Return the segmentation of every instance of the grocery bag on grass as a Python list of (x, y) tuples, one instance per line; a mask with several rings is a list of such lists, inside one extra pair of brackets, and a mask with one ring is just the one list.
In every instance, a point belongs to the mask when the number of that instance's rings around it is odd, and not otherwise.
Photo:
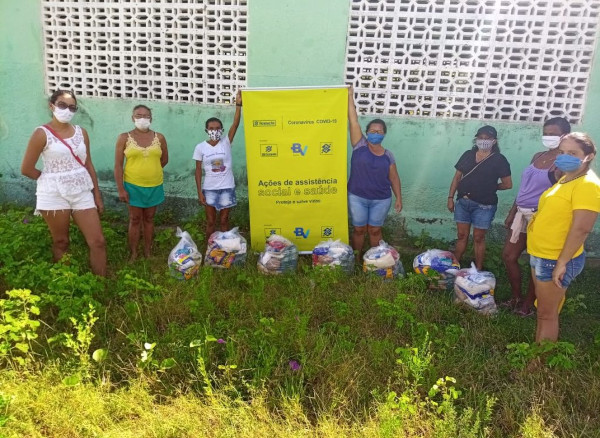
[(413, 262), (413, 268), (416, 273), (426, 275), (429, 281), (430, 288), (435, 289), (448, 289), (453, 286), (456, 272), (460, 269), (460, 265), (452, 252), (436, 249), (430, 249), (416, 256)]
[(237, 227), (225, 232), (217, 231), (211, 234), (208, 240), (207, 250), (205, 256), (205, 265), (220, 268), (229, 268), (234, 265), (238, 266), (243, 265), (246, 259), (247, 244), (246, 240), (239, 232)]
[(494, 291), (496, 284), (495, 276), (491, 272), (483, 271), (477, 271), (473, 263), (470, 269), (462, 269), (456, 272), (456, 276), (454, 286), (455, 298), (455, 302), (465, 304), (484, 314), (495, 314), (497, 310), (494, 298)]
[(381, 240), (378, 246), (370, 248), (363, 256), (363, 272), (371, 272), (388, 279), (395, 278), (397, 275), (404, 276), (405, 272), (399, 257), (398, 251), (393, 247)]
[(319, 242), (312, 251), (312, 262), (313, 266), (329, 266), (331, 267), (340, 266), (344, 272), (351, 273), (354, 268), (354, 253), (352, 247), (338, 240), (330, 240)]
[(273, 234), (267, 239), (264, 251), (260, 253), (257, 266), (260, 271), (266, 274), (281, 274), (287, 272), (295, 272), (298, 261), (298, 249), (291, 241), (277, 234)]
[(202, 260), (202, 256), (193, 240), (188, 232), (183, 231), (177, 226), (176, 236), (181, 238), (180, 239), (176, 246), (173, 248), (168, 257), (168, 265), (171, 275), (178, 279), (185, 280), (189, 279), (197, 273)]

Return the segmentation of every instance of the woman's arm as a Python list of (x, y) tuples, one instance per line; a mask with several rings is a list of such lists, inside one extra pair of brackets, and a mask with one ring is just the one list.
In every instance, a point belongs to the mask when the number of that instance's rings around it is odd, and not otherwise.
[(114, 176), (118, 192), (119, 199), (120, 201), (128, 203), (129, 201), (128, 193), (124, 190), (123, 177), (124, 172), (123, 167), (125, 158), (124, 153), (125, 145), (127, 137), (127, 134), (120, 134), (116, 142), (115, 153), (114, 172)]
[(552, 274), (552, 280), (557, 286), (562, 288), (561, 282), (566, 271), (566, 264), (571, 260), (573, 256), (585, 241), (588, 235), (592, 230), (598, 215), (596, 211), (578, 209), (573, 211), (573, 220), (566, 239)]
[(351, 85), (348, 90), (348, 114), (349, 126), (351, 145), (354, 147), (361, 139), (363, 137), (359, 122), (354, 100), (354, 93), (353, 88)]
[(89, 173), (93, 183), (94, 188), (93, 189), (94, 198), (96, 205), (99, 214), (102, 214), (104, 210), (103, 200), (100, 192), (96, 173), (92, 161), (90, 149), (90, 145), (89, 138), (88, 134), (86, 130), (82, 128), (82, 131), (86, 148), (87, 158), (85, 164), (85, 166)]
[(234, 139), (236, 133), (239, 126), (241, 116), (242, 100), (241, 92), (239, 89), (236, 95), (236, 109), (233, 122), (228, 133), (229, 142), (232, 143)]
[(505, 228), (509, 229), (511, 226), (517, 211), (517, 209), (516, 200), (509, 211), (504, 223)]
[(22, 175), (34, 180), (37, 180), (41, 174), (41, 171), (36, 168), (35, 166), (46, 144), (47, 139), (44, 130), (38, 127), (33, 133), (28, 143), (22, 163), (21, 170)]
[(501, 181), (497, 186), (497, 190), (508, 190), (512, 188), (512, 178), (510, 175), (500, 179)]
[(448, 198), (447, 207), (450, 212), (454, 212), (454, 198), (458, 185), (458, 184), (462, 178), (462, 172), (458, 170), (456, 170), (455, 174), (452, 180), (450, 185)]
[(202, 161), (196, 161), (195, 178), (197, 189), (198, 196), (198, 200), (201, 205), (206, 206), (206, 203), (205, 198), (202, 192)]
[(158, 134), (159, 139), (161, 146), (161, 153), (162, 151), (160, 162), (161, 162), (161, 166), (164, 168), (168, 162), (169, 156), (168, 157), (168, 152), (167, 143), (165, 138), (162, 134)]
[(391, 188), (396, 198), (395, 206), (394, 207), (396, 212), (401, 212), (402, 208), (401, 181), (398, 174), (396, 164), (391, 164), (389, 168), (389, 177), (391, 184)]

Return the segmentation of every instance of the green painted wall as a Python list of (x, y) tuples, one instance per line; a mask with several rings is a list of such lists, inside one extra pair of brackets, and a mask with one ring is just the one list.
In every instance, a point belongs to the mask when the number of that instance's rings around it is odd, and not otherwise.
[[(339, 85), (344, 83), (344, 66), (349, 0), (249, 0), (248, 86), (256, 87)], [(15, 201), (30, 205), (34, 203), (34, 184), (19, 175), (20, 162), (32, 128), (49, 120), (44, 88), (43, 51), (39, 0), (1, 0), (0, 5), (0, 175), (0, 201)], [(463, 151), (470, 147), (474, 132), (484, 122), (415, 118), (386, 117), (389, 132), (384, 144), (395, 153), (403, 186), (405, 211), (400, 215), (390, 215), (390, 226), (406, 225), (414, 234), (423, 229), (437, 237), (454, 238), (454, 225), (451, 214), (446, 210), (447, 190), (453, 174), (453, 165)], [(212, 116), (221, 117), (227, 129), (233, 116), (233, 107), (96, 99), (79, 99), (82, 109), (74, 121), (89, 130), (93, 156), (108, 206), (123, 211), (123, 206), (117, 205), (112, 172), (115, 140), (118, 134), (131, 128), (130, 111), (135, 104), (147, 102), (154, 112), (154, 128), (165, 135), (169, 143), (170, 161), (165, 170), (165, 185), (170, 201), (162, 208), (171, 208), (182, 214), (195, 213), (197, 208), (191, 156), (195, 144), (204, 139), (203, 121)], [(516, 194), (521, 172), (535, 152), (540, 150), (541, 125), (490, 121), (498, 129), (500, 145), (512, 166), (515, 189), (499, 193), (500, 203), (492, 235), (501, 240), (503, 220)], [(600, 110), (600, 62), (596, 56), (583, 124), (573, 128), (586, 131), (600, 142), (600, 125), (595, 121)], [(234, 168), (242, 197), (245, 190), (245, 160), (243, 130), (241, 125), (234, 143)], [(600, 253), (600, 240), (595, 234), (591, 240), (593, 252)], [(368, 118), (360, 118), (365, 125)]]

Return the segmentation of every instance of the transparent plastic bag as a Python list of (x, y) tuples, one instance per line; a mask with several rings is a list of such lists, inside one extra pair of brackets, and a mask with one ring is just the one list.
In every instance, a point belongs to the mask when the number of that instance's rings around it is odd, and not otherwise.
[(485, 271), (477, 271), (473, 263), (470, 269), (462, 269), (456, 272), (456, 276), (454, 286), (455, 298), (455, 302), (465, 304), (483, 314), (493, 315), (497, 312), (497, 308), (494, 298), (494, 291), (496, 284), (496, 280), (493, 273)]
[(394, 278), (399, 275), (404, 276), (405, 272), (399, 257), (398, 251), (393, 247), (387, 244), (385, 241), (381, 240), (378, 246), (370, 248), (363, 256), (363, 272), (371, 272), (388, 279)]
[(312, 266), (328, 266), (332, 267), (336, 266), (340, 266), (343, 271), (349, 273), (353, 272), (355, 259), (352, 247), (338, 240), (330, 240), (319, 242), (312, 251)]
[(225, 232), (217, 231), (209, 236), (207, 250), (205, 256), (205, 265), (220, 268), (229, 268), (232, 266), (239, 266), (245, 263), (247, 251), (247, 244), (246, 240), (239, 232), (237, 227)]
[(273, 234), (267, 239), (264, 252), (260, 253), (257, 266), (260, 271), (266, 274), (281, 274), (287, 272), (295, 272), (297, 267), (298, 257), (298, 251), (296, 246), (289, 240), (279, 235)]
[(193, 240), (188, 232), (183, 231), (177, 226), (176, 236), (181, 238), (180, 239), (176, 246), (173, 248), (168, 257), (168, 265), (170, 273), (172, 276), (181, 280), (188, 280), (197, 274), (202, 260), (202, 256)]
[(426, 275), (429, 281), (430, 288), (435, 289), (451, 289), (453, 286), (456, 272), (460, 269), (460, 265), (452, 252), (436, 249), (430, 249), (416, 256), (413, 262), (413, 268), (416, 273)]

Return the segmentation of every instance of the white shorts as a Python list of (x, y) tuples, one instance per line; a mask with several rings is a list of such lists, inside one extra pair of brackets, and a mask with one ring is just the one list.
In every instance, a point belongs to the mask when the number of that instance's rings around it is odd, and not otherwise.
[(85, 191), (72, 195), (64, 196), (57, 193), (41, 193), (37, 194), (36, 210), (35, 214), (40, 214), (40, 211), (47, 211), (70, 210), (75, 211), (96, 208), (94, 197), (92, 191)]

